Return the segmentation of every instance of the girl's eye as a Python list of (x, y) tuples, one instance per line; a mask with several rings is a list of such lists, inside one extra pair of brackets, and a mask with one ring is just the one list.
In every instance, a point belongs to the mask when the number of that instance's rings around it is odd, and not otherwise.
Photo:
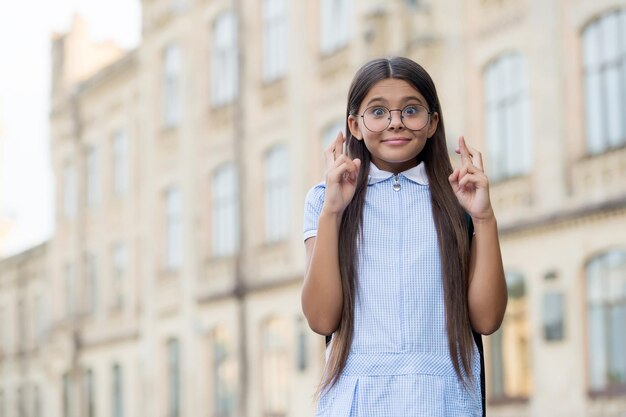
[(369, 112), (372, 116), (378, 117), (382, 117), (386, 115), (387, 114), (387, 110), (383, 107), (374, 107), (370, 109)]
[(406, 116), (414, 116), (418, 114), (419, 112), (419, 107), (417, 106), (408, 106), (404, 108), (402, 113)]

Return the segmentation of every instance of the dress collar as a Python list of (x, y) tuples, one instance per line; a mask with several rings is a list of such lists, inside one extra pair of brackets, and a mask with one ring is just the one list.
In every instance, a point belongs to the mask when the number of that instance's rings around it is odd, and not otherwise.
[[(399, 174), (418, 184), (423, 185), (428, 185), (429, 183), (424, 162), (420, 162), (418, 165)], [(390, 172), (379, 169), (373, 162), (370, 162), (370, 168), (368, 186), (385, 180), (393, 176), (394, 174)]]

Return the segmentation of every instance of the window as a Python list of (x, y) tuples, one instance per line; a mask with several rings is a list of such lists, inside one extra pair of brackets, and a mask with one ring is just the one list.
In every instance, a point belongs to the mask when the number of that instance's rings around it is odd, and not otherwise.
[(83, 295), (85, 306), (85, 312), (92, 314), (97, 311), (98, 293), (98, 269), (97, 258), (94, 254), (88, 253), (86, 256), (86, 270), (84, 276), (85, 277), (84, 284), (84, 295)]
[(214, 417), (231, 417), (235, 414), (236, 394), (236, 385), (238, 378), (238, 372), (237, 363), (232, 352), (228, 331), (224, 328), (219, 328), (214, 331), (212, 339), (213, 375), (214, 399)]
[(84, 415), (87, 417), (95, 417), (95, 401), (94, 380), (93, 371), (89, 368), (84, 374), (84, 394), (85, 392), (84, 401)]
[(98, 152), (97, 148), (92, 146), (87, 151), (87, 158), (86, 162), (87, 168), (87, 202), (90, 207), (94, 207), (98, 205), (100, 196), (100, 177), (98, 159)]
[(213, 30), (212, 71), (212, 102), (214, 106), (219, 106), (227, 104), (233, 101), (237, 94), (238, 86), (238, 67), (237, 26), (236, 15), (230, 11), (222, 14), (216, 19)]
[(70, 378), (69, 373), (65, 373), (62, 378), (63, 396), (62, 400), (63, 412), (63, 417), (73, 417), (72, 408), (71, 382)]
[(68, 163), (63, 168), (63, 213), (68, 218), (73, 218), (76, 216), (77, 206), (77, 189), (76, 178), (73, 166)]
[(487, 154), (490, 177), (495, 181), (527, 173), (531, 165), (531, 152), (529, 94), (526, 59), (518, 54), (508, 54), (497, 59), (486, 68), (484, 88), (486, 127)]
[(17, 308), (18, 333), (18, 350), (23, 351), (26, 347), (27, 336), (26, 315), (26, 305), (24, 299), (18, 301)]
[(120, 196), (126, 193), (128, 186), (128, 156), (127, 158), (128, 150), (128, 137), (126, 131), (120, 130), (113, 135), (113, 167), (114, 191), (115, 195)]
[[(42, 417), (42, 401), (41, 394), (39, 386), (34, 386), (33, 393), (33, 417)], [(2, 411), (0, 411), (0, 417), (3, 417)]]
[(170, 44), (165, 48), (164, 55), (164, 121), (166, 127), (174, 127), (180, 123), (182, 102), (181, 98), (182, 88), (181, 78), (182, 72), (182, 55), (179, 46), (175, 44)]
[(322, 144), (322, 150), (325, 150), (336, 138), (339, 131), (344, 131), (345, 127), (345, 120), (337, 120), (328, 125), (324, 131), (323, 135)]
[(585, 115), (587, 139), (587, 149), (590, 154), (598, 154), (610, 149), (626, 144), (626, 118), (622, 116), (626, 113), (626, 7), (606, 14), (587, 25), (582, 34), (584, 69), (585, 97)]
[(35, 328), (37, 332), (37, 337), (39, 342), (43, 341), (45, 336), (46, 328), (45, 316), (46, 317), (44, 302), (42, 295), (37, 295), (34, 302), (35, 308), (35, 312), (34, 316), (35, 322)]
[(263, 77), (265, 81), (272, 81), (285, 75), (287, 71), (289, 51), (288, 4), (288, 0), (263, 0)]
[(170, 187), (166, 192), (166, 248), (165, 265), (168, 270), (176, 270), (180, 268), (182, 261), (182, 204), (180, 191), (178, 187)]
[(308, 327), (305, 323), (304, 319), (301, 315), (297, 320), (297, 369), (302, 372), (306, 370), (308, 365), (308, 347), (307, 336), (309, 331)]
[(128, 261), (126, 248), (124, 244), (118, 243), (113, 246), (112, 256), (113, 258), (113, 271), (111, 308), (118, 310), (123, 309), (124, 299), (124, 291), (126, 274)]
[(288, 349), (287, 341), (288, 337), (287, 324), (285, 320), (274, 318), (267, 321), (262, 330), (262, 389), (264, 402), (263, 407), (265, 415), (270, 416), (283, 416), (287, 414), (289, 391), (288, 387), (291, 370), (289, 366)]
[(112, 389), (113, 397), (112, 399), (113, 403), (112, 405), (113, 417), (123, 417), (123, 379), (122, 372), (121, 368), (119, 364), (115, 364), (112, 369), (112, 373), (113, 385)]
[(4, 308), (0, 307), (0, 353), (4, 353), (3, 354), (8, 352), (8, 334), (6, 325), (5, 320)]
[(17, 392), (17, 406), (18, 416), (26, 416), (26, 412), (25, 393), (25, 388), (23, 387), (18, 387)]
[(214, 199), (213, 206), (213, 252), (214, 256), (226, 256), (234, 254), (238, 250), (239, 242), (239, 192), (236, 166), (232, 162), (223, 166), (216, 171), (213, 180)]
[(563, 340), (564, 336), (564, 297), (562, 292), (551, 291), (544, 294), (543, 299), (543, 327), (544, 339), (550, 342)]
[(492, 398), (497, 400), (504, 399), (528, 399), (532, 388), (530, 358), (530, 328), (528, 312), (528, 300), (525, 281), (522, 275), (514, 273), (507, 273), (506, 277), (509, 299), (505, 316), (501, 328), (490, 336), (490, 346), (491, 374), (489, 379), (491, 383)]
[(322, 152), (320, 152), (321, 156), (320, 156), (322, 171), (321, 170), (322, 178), (325, 179), (326, 165), (326, 161), (325, 157), (323, 153), (328, 147), (336, 138), (339, 131), (344, 131), (345, 127), (345, 122), (341, 119), (335, 121), (331, 123), (324, 129), (323, 133), (321, 147), (322, 145)]
[(180, 417), (180, 392), (181, 388), (180, 369), (180, 361), (179, 342), (175, 339), (171, 339), (168, 343), (167, 347), (168, 355), (168, 417)]
[(323, 54), (329, 54), (347, 45), (350, 39), (351, 23), (350, 7), (351, 0), (320, 0), (320, 49)]
[(76, 313), (75, 305), (76, 295), (75, 293), (76, 289), (74, 273), (74, 268), (70, 264), (66, 264), (64, 274), (65, 272), (66, 312), (67, 317), (71, 317)]
[(626, 333), (623, 328), (626, 321), (626, 251), (620, 250), (613, 250), (600, 255), (590, 260), (586, 267), (588, 342), (588, 363), (589, 387), (592, 392), (609, 391), (618, 387), (623, 389), (626, 385)]
[(268, 243), (280, 241), (287, 237), (289, 229), (289, 206), (290, 202), (289, 189), (289, 179), (288, 152), (286, 146), (281, 145), (275, 147), (268, 152), (266, 156), (265, 167), (265, 236)]

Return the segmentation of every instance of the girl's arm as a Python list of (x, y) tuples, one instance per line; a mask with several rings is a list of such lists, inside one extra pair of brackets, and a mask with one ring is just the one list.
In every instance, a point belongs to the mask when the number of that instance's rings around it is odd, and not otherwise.
[(497, 224), (489, 197), (488, 180), (483, 171), (482, 154), (476, 150), (467, 146), (463, 137), (460, 137), (457, 152), (461, 155), (462, 165), (460, 169), (455, 169), (449, 179), (453, 189), (460, 203), (471, 216), (473, 221), (475, 234), (472, 241), (471, 249), (468, 300), (469, 315), (471, 324), (475, 331), (482, 334), (491, 334), (499, 328), (503, 319), (507, 303), (508, 296), (497, 230)]
[(340, 224), (343, 212), (354, 195), (360, 166), (360, 159), (352, 160), (342, 153), (345, 138), (340, 131), (335, 141), (325, 150), (326, 165), (327, 169), (324, 202), (318, 221), (317, 236), (305, 240), (307, 260), (304, 282), (301, 295), (301, 300), (303, 312), (312, 330), (323, 335), (330, 335), (337, 329), (340, 323), (343, 305), (343, 296), (339, 262), (339, 250), (338, 245)]
[(317, 237), (312, 237), (306, 240), (307, 267), (301, 297), (303, 311), (312, 330), (319, 334), (330, 335), (336, 330), (340, 322), (343, 303), (342, 284), (339, 270), (338, 251), (338, 240), (340, 216), (335, 214), (322, 212), (320, 216)]
[(498, 236), (495, 216), (480, 219), (473, 219), (475, 234), (472, 240), (471, 251), (468, 302), (470, 321), (474, 330), (485, 335), (495, 332), (500, 326), (505, 312), (507, 301), (507, 291)]

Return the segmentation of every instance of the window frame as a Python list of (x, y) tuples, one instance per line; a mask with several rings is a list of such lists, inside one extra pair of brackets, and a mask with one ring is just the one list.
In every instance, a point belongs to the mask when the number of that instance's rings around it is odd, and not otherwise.
[(265, 154), (264, 163), (264, 202), (265, 208), (264, 231), (265, 242), (269, 244), (279, 243), (286, 240), (289, 236), (290, 222), (290, 195), (289, 154), (289, 150), (286, 144), (278, 144), (269, 149)]
[[(626, 146), (626, 119), (622, 116), (626, 111), (626, 7), (609, 10), (585, 24), (580, 33), (581, 45), (584, 109), (585, 152), (590, 156), (599, 155)], [(610, 29), (612, 22), (614, 22), (615, 39), (613, 56), (606, 56), (607, 43), (605, 37)], [(605, 111), (605, 109), (616, 109), (614, 113)], [(617, 86), (609, 85), (611, 78)], [(619, 132), (610, 132), (615, 128)], [(621, 95), (619, 89), (621, 83)], [(615, 101), (620, 102), (620, 106)]]
[[(485, 67), (483, 74), (483, 93), (486, 153), (490, 170), (490, 179), (495, 182), (526, 175), (530, 172), (533, 163), (532, 122), (528, 66), (528, 60), (524, 55), (518, 52), (508, 52), (499, 55), (490, 61)], [(518, 112), (522, 114), (521, 118), (514, 117)]]

